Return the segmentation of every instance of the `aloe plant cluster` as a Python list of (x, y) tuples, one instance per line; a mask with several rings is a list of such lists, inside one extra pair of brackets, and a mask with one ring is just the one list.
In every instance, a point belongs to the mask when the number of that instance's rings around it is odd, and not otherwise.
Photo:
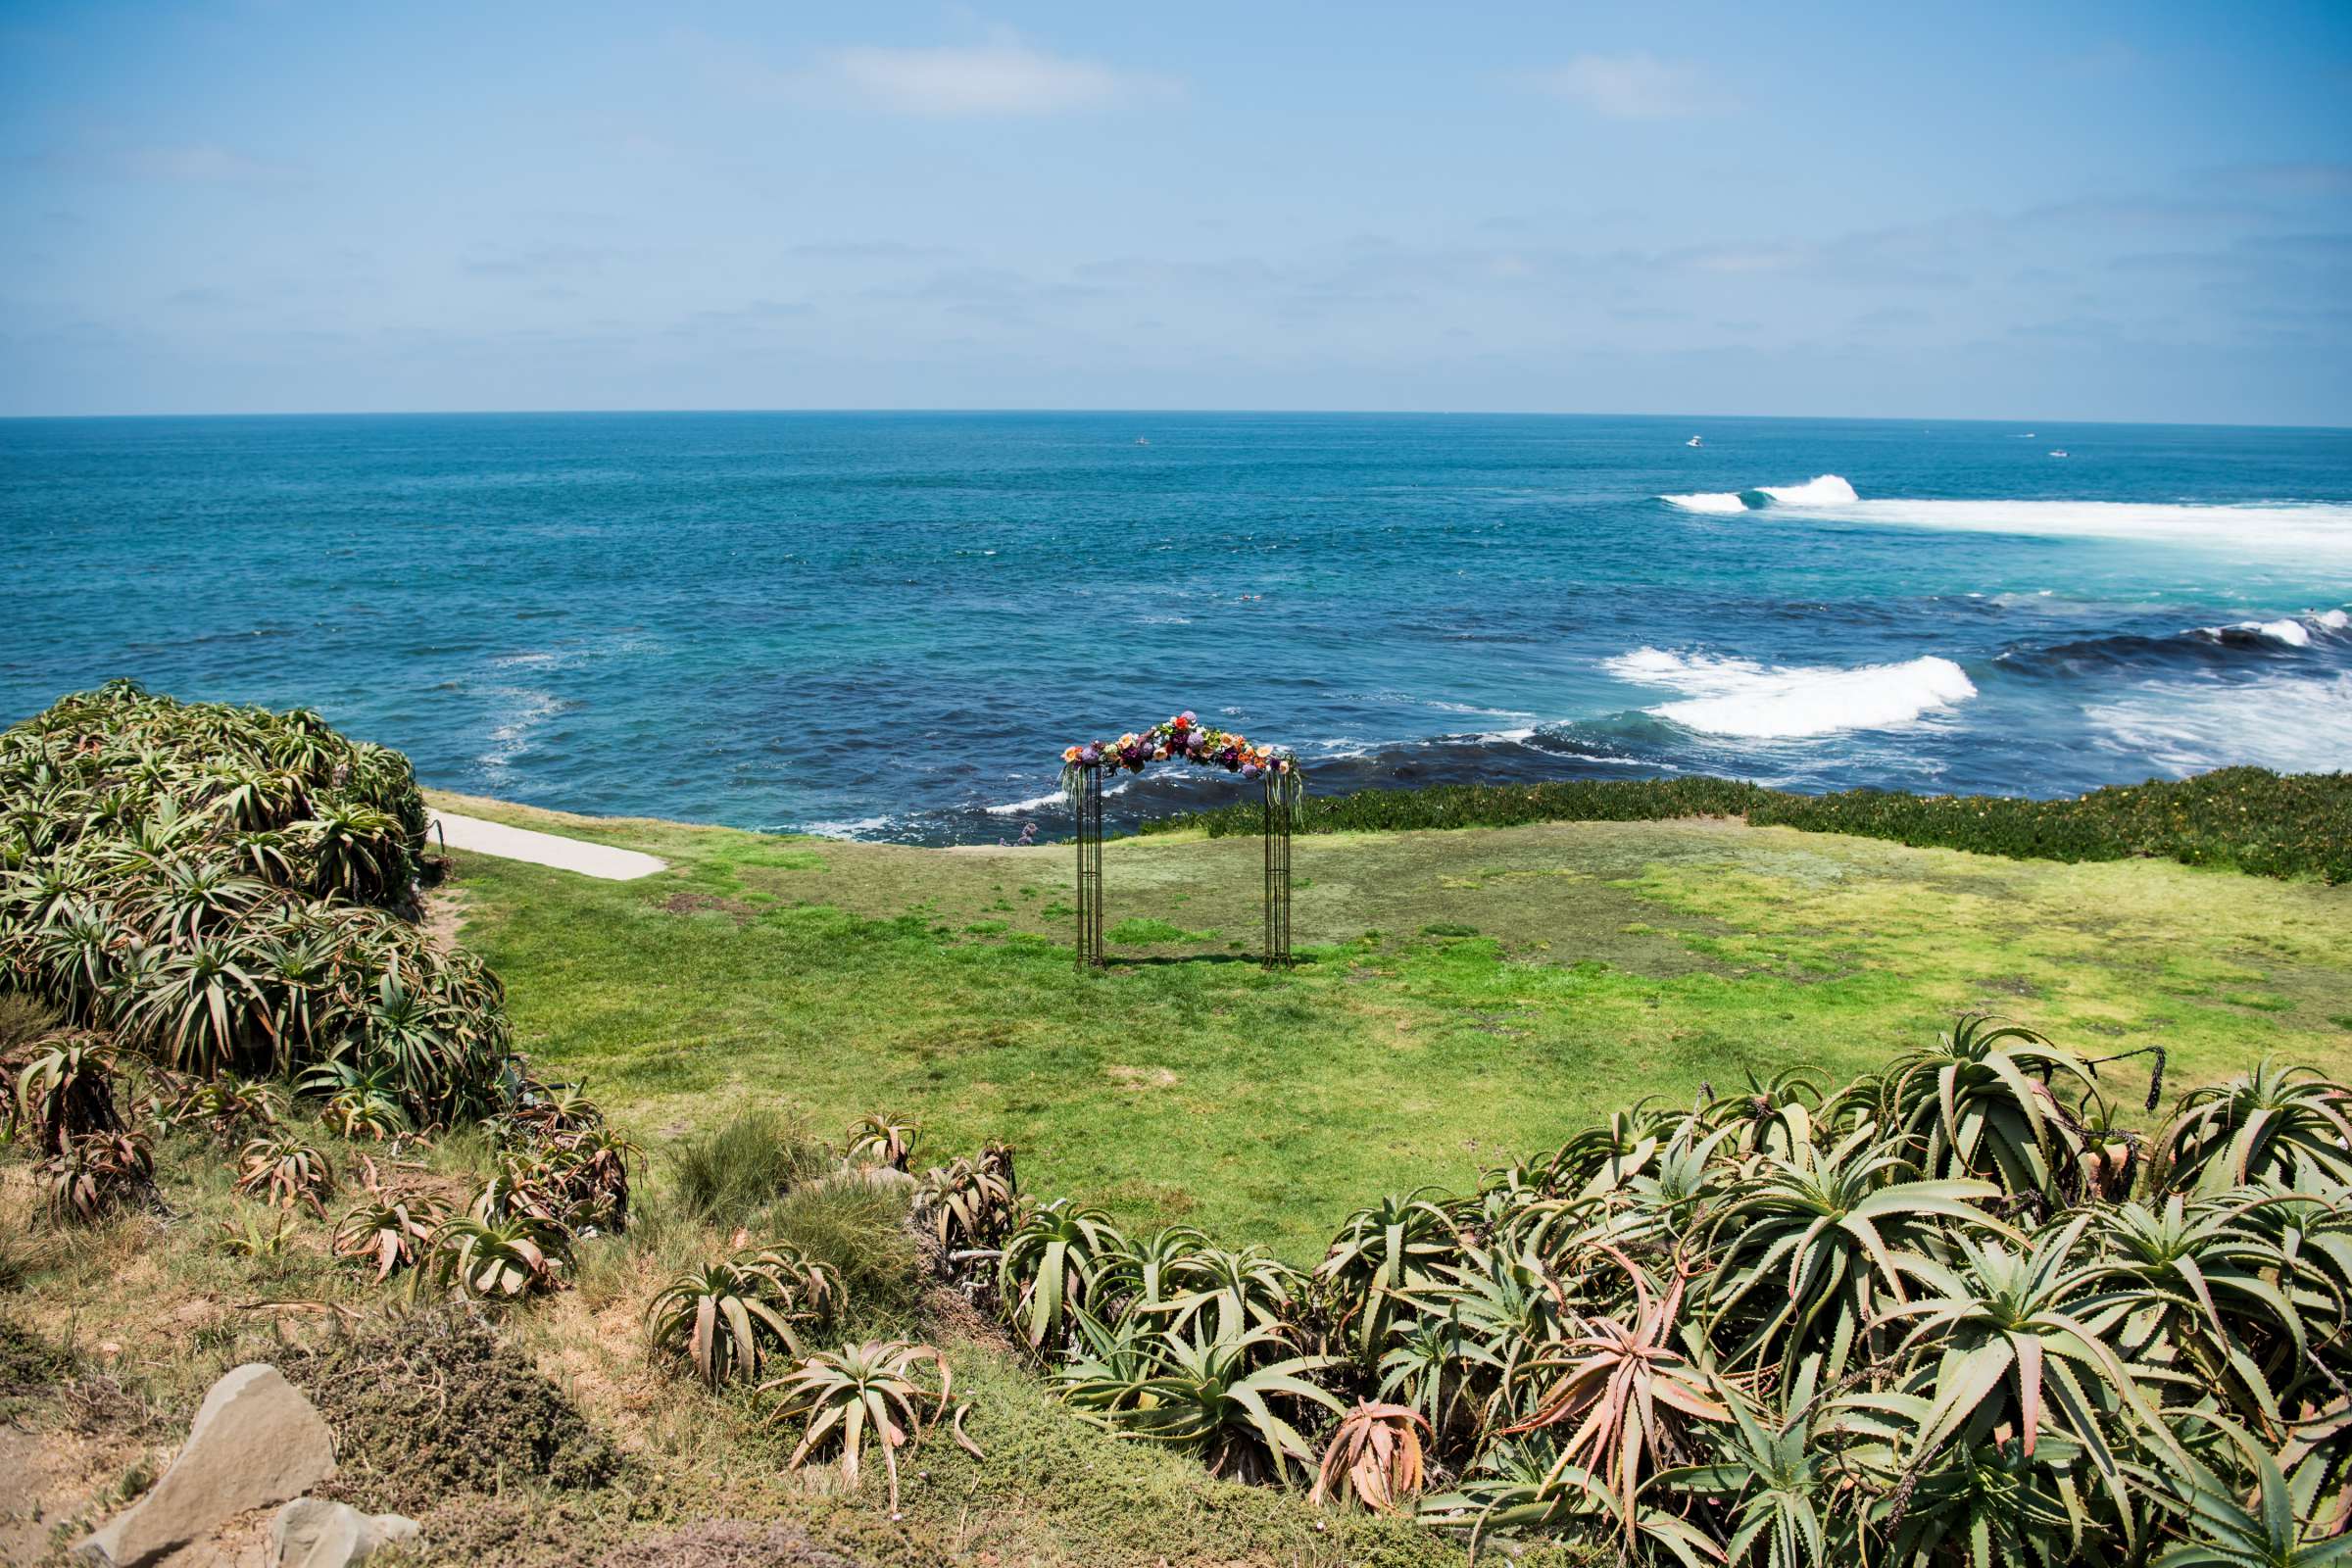
[[(499, 983), (470, 956), (437, 952), (397, 908), (410, 901), (421, 867), (426, 812), (407, 759), (398, 753), (341, 737), (315, 712), (178, 703), (122, 682), (67, 699), (0, 734), (0, 987), (43, 998), (79, 1025), (110, 1031), (180, 1072), (292, 1075), (324, 1063), (343, 1063), (419, 1126), (487, 1114), (510, 1054)], [(385, 1122), (381, 1106), (363, 1106), (362, 1121)]]
[(2151, 1136), (2125, 1129), (2093, 1065), (2027, 1030), (1969, 1017), (1936, 1043), (1835, 1091), (1797, 1073), (1685, 1107), (1636, 1106), (1460, 1195), (1428, 1190), (1388, 1198), (1352, 1215), (1314, 1270), (1217, 1247), (1187, 1227), (1131, 1239), (1099, 1209), (1022, 1201), (1003, 1241), (978, 1254), (1001, 1310), (1071, 1405), (1122, 1435), (1190, 1450), (1222, 1475), (1291, 1486), (1469, 1533), (1572, 1537), (1629, 1560), (1703, 1563), (2335, 1563), (2352, 1555), (2352, 1090), (2275, 1064), (2188, 1096)]

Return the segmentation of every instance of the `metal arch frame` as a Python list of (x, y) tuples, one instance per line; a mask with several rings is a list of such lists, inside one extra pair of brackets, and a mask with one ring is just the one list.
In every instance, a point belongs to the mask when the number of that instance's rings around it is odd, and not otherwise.
[[(1263, 935), (1260, 964), (1268, 970), (1292, 966), (1292, 839), (1295, 812), (1292, 792), (1271, 772), (1264, 779), (1261, 826), (1263, 845)], [(1102, 870), (1102, 765), (1082, 767), (1079, 786), (1071, 795), (1076, 826), (1077, 936), (1076, 961), (1081, 970), (1105, 968)]]

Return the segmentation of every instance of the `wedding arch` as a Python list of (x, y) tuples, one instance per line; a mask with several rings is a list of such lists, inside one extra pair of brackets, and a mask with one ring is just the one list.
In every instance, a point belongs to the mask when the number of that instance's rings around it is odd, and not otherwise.
[(1189, 710), (1143, 732), (1123, 734), (1116, 741), (1076, 744), (1063, 750), (1061, 783), (1076, 820), (1078, 922), (1077, 960), (1081, 968), (1104, 966), (1102, 853), (1103, 775), (1120, 770), (1139, 773), (1153, 761), (1173, 760), (1221, 769), (1262, 786), (1262, 824), (1264, 871), (1262, 963), (1270, 969), (1291, 963), (1291, 847), (1293, 820), (1304, 795), (1304, 778), (1294, 754), (1286, 748), (1255, 747), (1243, 736), (1203, 726)]

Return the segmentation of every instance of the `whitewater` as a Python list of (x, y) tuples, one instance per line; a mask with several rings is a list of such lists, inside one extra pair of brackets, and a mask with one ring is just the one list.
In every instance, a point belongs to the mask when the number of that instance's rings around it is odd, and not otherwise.
[(1863, 498), (1843, 476), (1825, 473), (1800, 483), (1755, 486), (1743, 491), (1662, 494), (1656, 499), (1679, 512), (1731, 516), (1768, 508), (1780, 514), (1845, 524), (2010, 534), (2022, 537), (2107, 539), (2194, 548), (2277, 553), (2317, 552), (2336, 560), (2352, 561), (2352, 503), (2254, 502), (2208, 504), (2122, 502), (2101, 500)]

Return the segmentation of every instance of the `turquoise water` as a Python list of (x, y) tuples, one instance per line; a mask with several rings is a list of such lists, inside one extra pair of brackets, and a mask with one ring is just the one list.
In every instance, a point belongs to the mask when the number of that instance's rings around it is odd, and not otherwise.
[[(0, 719), (119, 674), (183, 697), (315, 705), (347, 730), (408, 751), (427, 783), (560, 808), (934, 841), (994, 841), (1030, 818), (1054, 835), (1054, 777), (1063, 744), (1144, 725), (1178, 710), (1300, 751), (1317, 793), (1387, 782), (1711, 771), (1807, 789), (1860, 785), (2050, 794), (2247, 760), (2301, 770), (2352, 765), (2352, 432), (1602, 416), (744, 415), (0, 420), (0, 559), (8, 585)], [(1125, 815), (1224, 797), (1230, 779), (1151, 775), (1111, 800)]]

